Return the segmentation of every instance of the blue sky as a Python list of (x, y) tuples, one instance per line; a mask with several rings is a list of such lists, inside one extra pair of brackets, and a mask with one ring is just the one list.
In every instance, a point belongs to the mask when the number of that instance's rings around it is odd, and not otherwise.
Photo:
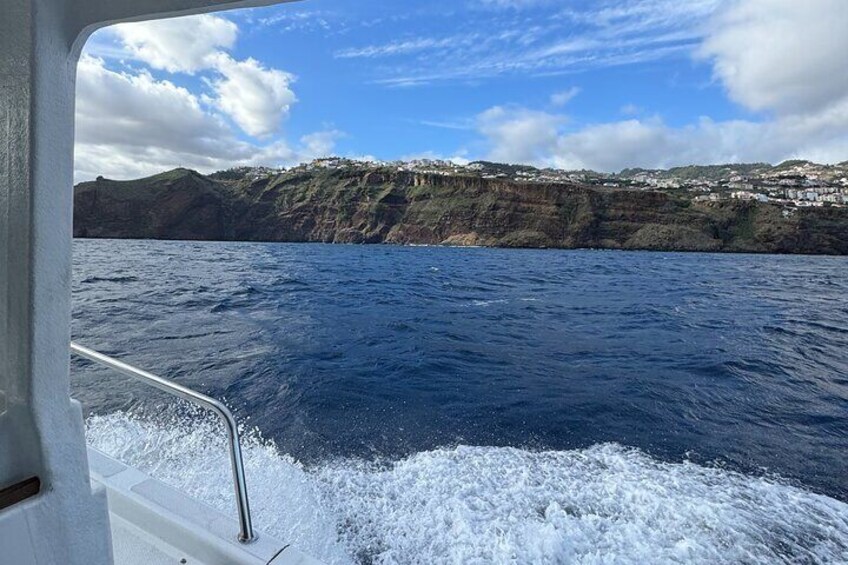
[(628, 166), (656, 167), (731, 161), (774, 161), (798, 157), (830, 162), (848, 159), (848, 17), (848, 2), (837, 0), (689, 0), (480, 0), (379, 2), (375, 0), (309, 0), (265, 8), (122, 26), (99, 31), (86, 46), (78, 75), (77, 179), (103, 174), (121, 179), (180, 165), (207, 171), (239, 164), (289, 165), (326, 154), (387, 159), (434, 157), (462, 160), (489, 159), (565, 168), (590, 168), (612, 171)]

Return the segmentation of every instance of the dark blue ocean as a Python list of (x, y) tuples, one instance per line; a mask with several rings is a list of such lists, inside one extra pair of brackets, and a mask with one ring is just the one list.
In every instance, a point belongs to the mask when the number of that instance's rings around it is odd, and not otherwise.
[[(73, 340), (226, 400), (251, 434), (248, 456), (264, 499), (305, 500), (320, 511), (292, 520), (264, 507), (265, 527), (331, 562), (622, 562), (588, 557), (618, 556), (629, 562), (848, 562), (848, 259), (828, 257), (321, 245), (77, 240), (74, 245)], [(214, 425), (135, 383), (76, 359), (72, 365), (72, 389), (89, 416), (89, 440), (95, 445), (226, 509), (228, 503), (225, 465), (216, 493), (196, 485), (218, 463), (196, 464), (197, 452), (218, 441)]]

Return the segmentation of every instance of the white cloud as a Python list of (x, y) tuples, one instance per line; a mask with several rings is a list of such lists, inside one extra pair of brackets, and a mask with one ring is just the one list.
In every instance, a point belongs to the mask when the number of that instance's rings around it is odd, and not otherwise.
[(580, 93), (581, 89), (578, 87), (572, 87), (568, 89), (551, 95), (550, 100), (551, 104), (559, 107), (564, 106)]
[(458, 165), (467, 165), (472, 161), (467, 157), (468, 153), (466, 149), (460, 149), (451, 156), (447, 156), (443, 154), (433, 151), (418, 152), (404, 155), (399, 158), (403, 161), (424, 160), (437, 160), (448, 161)]
[(552, 0), (478, 0), (481, 7), (484, 7), (498, 9), (506, 9), (519, 10), (528, 8), (552, 3)]
[(844, 0), (745, 0), (734, 3), (713, 22), (709, 35), (700, 50), (701, 55), (713, 61), (716, 76), (726, 87), (731, 98), (752, 110), (771, 110), (781, 114), (795, 114), (821, 110), (825, 106), (842, 101), (848, 93), (848, 3)]
[[(731, 98), (751, 110), (767, 112), (759, 119), (716, 121), (706, 117), (681, 127), (668, 126), (659, 116), (587, 125), (578, 129), (566, 127), (566, 117), (560, 114), (536, 112), (520, 107), (495, 107), (480, 114), (477, 127), (488, 147), (488, 158), (566, 168), (589, 168), (611, 172), (627, 167), (665, 167), (690, 164), (753, 161), (777, 162), (795, 157), (833, 163), (848, 159), (848, 16), (848, 3), (843, 0), (811, 0), (803, 3), (792, 0), (734, 0), (715, 16), (698, 54), (712, 63), (716, 77), (726, 88)], [(642, 8), (634, 4), (596, 13), (600, 19), (612, 21), (631, 17)], [(640, 111), (635, 106), (621, 108), (626, 115)], [(643, 3), (658, 5), (661, 0)]]
[(215, 56), (214, 67), (222, 76), (210, 82), (216, 94), (215, 102), (220, 109), (227, 114), (247, 133), (255, 137), (264, 138), (278, 132), (283, 119), (287, 117), (292, 104), (296, 103), (296, 98), (290, 86), (294, 76), (280, 70), (266, 68), (253, 58), (237, 61), (222, 53)]
[(474, 120), (464, 119), (458, 120), (421, 120), (417, 122), (422, 125), (435, 128), (462, 131), (466, 131), (475, 129), (475, 124)]
[(487, 158), (496, 161), (529, 163), (543, 161), (549, 157), (551, 147), (555, 146), (558, 138), (558, 126), (565, 121), (563, 117), (517, 107), (496, 106), (485, 111), (477, 117), (478, 130), (485, 136), (491, 147)]
[(78, 67), (77, 87), (75, 166), (76, 182), (102, 175), (112, 178), (131, 178), (156, 173), (179, 165), (207, 172), (238, 165), (255, 165), (288, 166), (332, 152), (333, 143), (340, 135), (338, 131), (318, 132), (303, 137), (294, 147), (283, 140), (276, 140), (266, 146), (240, 140), (224, 119), (206, 107), (196, 95), (166, 80), (157, 80), (147, 71), (116, 71), (108, 68), (102, 59), (83, 56)]
[(305, 152), (316, 157), (325, 157), (329, 156), (333, 153), (335, 146), (337, 140), (345, 134), (338, 130), (328, 130), (305, 135), (300, 140), (304, 148)]
[(671, 127), (658, 117), (625, 120), (591, 125), (571, 130), (567, 129), (565, 116), (516, 108), (495, 107), (480, 114), (479, 130), (488, 147), (487, 158), (498, 161), (525, 163), (569, 169), (589, 168), (602, 171), (615, 172), (627, 167), (663, 168), (692, 164), (739, 162), (777, 162), (793, 158), (802, 158), (825, 162), (839, 162), (848, 158), (848, 102), (843, 102), (817, 115), (793, 116), (762, 122), (743, 120), (715, 121), (705, 117), (688, 126)]
[[(415, 85), (437, 80), (468, 79), (512, 73), (541, 75), (697, 53), (698, 60), (709, 63), (731, 99), (760, 115), (753, 119), (717, 121), (704, 117), (684, 126), (672, 126), (634, 106), (620, 109), (627, 119), (579, 126), (561, 110), (580, 91), (575, 87), (550, 96), (550, 113), (520, 106), (496, 106), (464, 120), (421, 123), (436, 127), (477, 130), (486, 147), (485, 157), (493, 160), (612, 171), (631, 166), (665, 167), (693, 163), (740, 161), (779, 161), (790, 157), (832, 162), (848, 159), (848, 6), (845, 0), (691, 0), (617, 0), (591, 4), (581, 12), (550, 1), (556, 12), (539, 25), (494, 10), (447, 36), (420, 37), (340, 51), (337, 57), (369, 59), (368, 65), (385, 73), (381, 82), (392, 85)], [(120, 26), (114, 35), (123, 43), (99, 45), (113, 69), (97, 58), (83, 58), (79, 72), (77, 167), (78, 179), (101, 175), (125, 178), (181, 165), (208, 171), (238, 164), (289, 164), (332, 153), (340, 132), (333, 130), (312, 133), (290, 143), (276, 137), (296, 100), (291, 75), (251, 59), (239, 61), (230, 55), (239, 31), (231, 21), (215, 15)], [(199, 73), (207, 90), (205, 96), (115, 62), (125, 56), (165, 72)], [(392, 68), (370, 60), (400, 54), (413, 55)], [(518, 7), (524, 1), (492, 0), (491, 6)], [(231, 123), (259, 141), (246, 142)], [(708, 26), (704, 21), (719, 7)]]
[(203, 99), (212, 101), (247, 134), (259, 138), (266, 138), (278, 132), (296, 98), (290, 86), (294, 79), (292, 75), (280, 70), (266, 67), (252, 57), (241, 61), (233, 59), (226, 51), (233, 48), (238, 34), (236, 23), (219, 16), (201, 15), (173, 19), (116, 25), (113, 29), (128, 56), (151, 67), (172, 73), (183, 72), (192, 74), (203, 71), (205, 82), (214, 90), (214, 96)]
[(237, 40), (238, 29), (236, 24), (220, 16), (208, 15), (193, 16), (146, 22), (120, 24), (111, 28), (120, 39), (131, 57), (147, 64), (154, 68), (168, 71), (193, 73), (209, 67), (210, 59), (222, 49), (231, 49)]
[(373, 58), (407, 54), (420, 51), (445, 48), (454, 48), (473, 41), (473, 38), (452, 36), (438, 39), (425, 37), (392, 42), (380, 45), (374, 45), (361, 48), (351, 48), (340, 50), (334, 55), (338, 58)]
[[(455, 25), (445, 26), (446, 34), (437, 30), (426, 36), (347, 48), (336, 53), (337, 58), (384, 58), (388, 64), (370, 65), (378, 75), (375, 82), (389, 86), (415, 86), (441, 81), (470, 80), (506, 75), (538, 76), (563, 74), (577, 71), (688, 56), (699, 45), (704, 33), (704, 22), (724, 0), (608, 0), (584, 3), (565, 2), (554, 0), (478, 0), (470, 7), (493, 9), (476, 10), (471, 18), (459, 18)], [(532, 17), (512, 12), (530, 6), (538, 8)], [(397, 54), (414, 55), (398, 59)]]
[(639, 166), (667, 166), (666, 159), (675, 159), (674, 148), (671, 141), (674, 136), (659, 120), (644, 122), (637, 120), (629, 120), (619, 122), (588, 127), (575, 133), (561, 135), (550, 148), (549, 164), (562, 168), (573, 169), (589, 168), (606, 171), (616, 171), (624, 167)]
[(166, 151), (177, 149), (213, 158), (220, 155), (219, 139), (229, 137), (229, 131), (221, 120), (204, 112), (197, 97), (184, 88), (178, 87), (168, 81), (157, 81), (146, 71), (135, 73), (109, 70), (101, 59), (84, 56), (79, 63), (77, 80), (76, 139), (78, 143), (117, 144), (131, 144), (139, 146), (153, 146)]
[[(330, 20), (336, 20), (336, 13), (320, 10), (303, 10), (297, 11), (293, 10), (291, 6), (284, 6), (271, 15), (249, 23), (265, 27), (273, 26), (276, 31), (283, 33), (321, 30), (326, 31), (331, 29), (331, 25)], [(341, 27), (340, 22), (335, 22), (337, 29)]]
[[(205, 15), (151, 22), (118, 25), (95, 38), (90, 45), (101, 57), (83, 56), (78, 67), (77, 90), (75, 177), (79, 181), (102, 175), (114, 178), (132, 178), (182, 166), (208, 172), (237, 165), (287, 166), (331, 153), (341, 133), (335, 130), (312, 132), (293, 144), (277, 136), (296, 99), (290, 84), (295, 80), (289, 73), (268, 67), (254, 59), (236, 60), (226, 52), (233, 48), (238, 35), (238, 26), (223, 17)], [(156, 79), (148, 69), (157, 69), (172, 73), (198, 74), (200, 87), (197, 92), (175, 85), (172, 81)], [(260, 141), (248, 141), (239, 134), (233, 123), (245, 133)], [(141, 63), (144, 67), (126, 65), (126, 58)]]

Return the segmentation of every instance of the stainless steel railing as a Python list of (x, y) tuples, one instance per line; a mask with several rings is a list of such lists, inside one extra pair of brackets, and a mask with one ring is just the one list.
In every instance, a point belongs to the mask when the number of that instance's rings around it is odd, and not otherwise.
[(113, 369), (120, 373), (138, 380), (165, 392), (193, 403), (218, 415), (227, 429), (230, 450), (230, 458), (239, 517), (240, 530), (238, 538), (241, 543), (249, 543), (257, 538), (253, 530), (238, 430), (236, 422), (230, 410), (219, 401), (164, 378), (142, 370), (93, 350), (72, 342), (71, 347), (72, 353), (96, 363)]

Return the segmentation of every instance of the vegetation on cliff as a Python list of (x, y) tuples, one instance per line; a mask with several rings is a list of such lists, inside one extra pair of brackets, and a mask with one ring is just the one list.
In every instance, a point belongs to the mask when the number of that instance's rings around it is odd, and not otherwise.
[(587, 248), (743, 252), (848, 254), (848, 208), (805, 208), (787, 215), (779, 205), (746, 201), (697, 202), (663, 191), (615, 189), (563, 183), (525, 183), (507, 179), (456, 175), (450, 176), (402, 171), (388, 167), (362, 167), (350, 169), (298, 170), (257, 178), (222, 175), (205, 176), (183, 168), (131, 182), (101, 179), (76, 186), (74, 235), (78, 237), (357, 243), (433, 244), (514, 247)]

